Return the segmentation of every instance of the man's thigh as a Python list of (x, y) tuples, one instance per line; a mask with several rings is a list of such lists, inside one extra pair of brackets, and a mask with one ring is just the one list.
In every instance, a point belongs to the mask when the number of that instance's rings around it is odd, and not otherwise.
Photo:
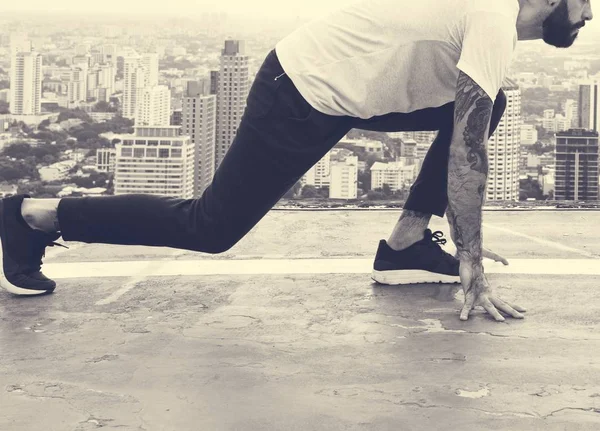
[(376, 116), (369, 119), (356, 119), (354, 123), (355, 128), (364, 130), (386, 132), (415, 131), (436, 131), (442, 129), (444, 125), (453, 124), (454, 112), (454, 101), (440, 107), (423, 109), (409, 113), (392, 113), (380, 116)]

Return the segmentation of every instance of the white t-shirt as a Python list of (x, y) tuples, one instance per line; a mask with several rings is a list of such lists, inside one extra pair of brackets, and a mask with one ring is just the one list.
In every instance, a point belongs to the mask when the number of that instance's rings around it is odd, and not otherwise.
[(346, 115), (365, 119), (394, 112), (406, 113), (421, 109), (441, 106), (455, 100), (457, 79), (460, 69), (470, 76), (494, 101), (510, 65), (517, 40), (516, 22), (519, 10), (518, 0), (359, 0), (347, 6), (304, 25), (285, 37), (275, 47), (281, 65), (300, 93), (317, 111), (334, 116)]

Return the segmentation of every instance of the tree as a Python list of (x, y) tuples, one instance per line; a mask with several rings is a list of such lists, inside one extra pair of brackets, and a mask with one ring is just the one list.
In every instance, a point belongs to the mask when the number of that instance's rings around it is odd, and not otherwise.
[(78, 108), (74, 109), (70, 109), (64, 110), (59, 114), (57, 122), (67, 121), (65, 120), (72, 119), (79, 119), (87, 123), (92, 123), (92, 120), (86, 112)]
[(539, 182), (528, 175), (527, 179), (520, 180), (520, 189), (519, 200), (525, 200), (529, 198), (534, 198), (537, 200), (543, 200), (543, 194)]
[(358, 171), (357, 182), (358, 180), (358, 188), (362, 189), (364, 193), (370, 190), (371, 190), (371, 173), (366, 171)]
[(56, 158), (53, 156), (49, 154), (48, 154), (42, 157), (42, 163), (46, 165), (51, 165), (55, 163), (56, 163)]
[(94, 105), (93, 110), (95, 112), (116, 112), (117, 109), (109, 104), (109, 103), (104, 101), (100, 101)]
[(302, 190), (301, 194), (302, 198), (315, 198), (319, 197), (319, 193), (318, 189), (314, 186), (310, 185), (305, 185), (302, 189)]
[(79, 187), (89, 188), (102, 187), (108, 187), (109, 178), (108, 174), (104, 173), (93, 173), (86, 177), (75, 177), (71, 180)]
[(13, 158), (18, 159), (24, 159), (31, 154), (31, 145), (27, 143), (23, 142), (16, 142), (4, 148), (2, 155)]
[(372, 190), (368, 192), (367, 196), (369, 200), (382, 200), (386, 199), (386, 197), (382, 192), (374, 190)]
[(327, 199), (328, 197), (329, 199), (329, 186), (325, 186), (317, 189), (319, 196), (319, 197)]
[(286, 199), (291, 199), (295, 197), (300, 191), (302, 187), (301, 183), (302, 182), (298, 181), (286, 192), (286, 194), (282, 197)]
[(6, 159), (0, 161), (0, 181), (6, 181), (13, 182), (20, 179), (29, 178), (34, 180), (39, 178), (39, 173), (35, 165), (35, 161), (32, 162), (30, 159), (24, 161), (22, 160), (13, 161)]
[(39, 131), (40, 130), (44, 130), (51, 124), (50, 121), (51, 120), (45, 119), (47, 120), (43, 120), (38, 126)]
[(391, 196), (393, 193), (390, 186), (386, 183), (385, 182), (382, 186), (382, 192), (383, 192), (385, 196)]

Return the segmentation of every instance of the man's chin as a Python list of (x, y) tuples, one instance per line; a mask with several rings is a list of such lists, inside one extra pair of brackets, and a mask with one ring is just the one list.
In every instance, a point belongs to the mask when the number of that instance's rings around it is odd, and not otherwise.
[(572, 46), (574, 42), (577, 37), (578, 33), (577, 33), (572, 37), (567, 38), (569, 39), (564, 39), (558, 40), (551, 38), (547, 38), (545, 37), (543, 38), (544, 42), (552, 46), (559, 48), (568, 48)]

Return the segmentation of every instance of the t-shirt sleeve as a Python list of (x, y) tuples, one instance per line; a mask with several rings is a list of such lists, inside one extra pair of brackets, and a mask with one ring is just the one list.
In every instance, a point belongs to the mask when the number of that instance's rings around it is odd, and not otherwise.
[(515, 48), (515, 41), (516, 23), (509, 17), (503, 14), (495, 12), (478, 11), (467, 14), (465, 18), (466, 24), (461, 53), (457, 68), (465, 73), (479, 85), (494, 102), (510, 66)]

